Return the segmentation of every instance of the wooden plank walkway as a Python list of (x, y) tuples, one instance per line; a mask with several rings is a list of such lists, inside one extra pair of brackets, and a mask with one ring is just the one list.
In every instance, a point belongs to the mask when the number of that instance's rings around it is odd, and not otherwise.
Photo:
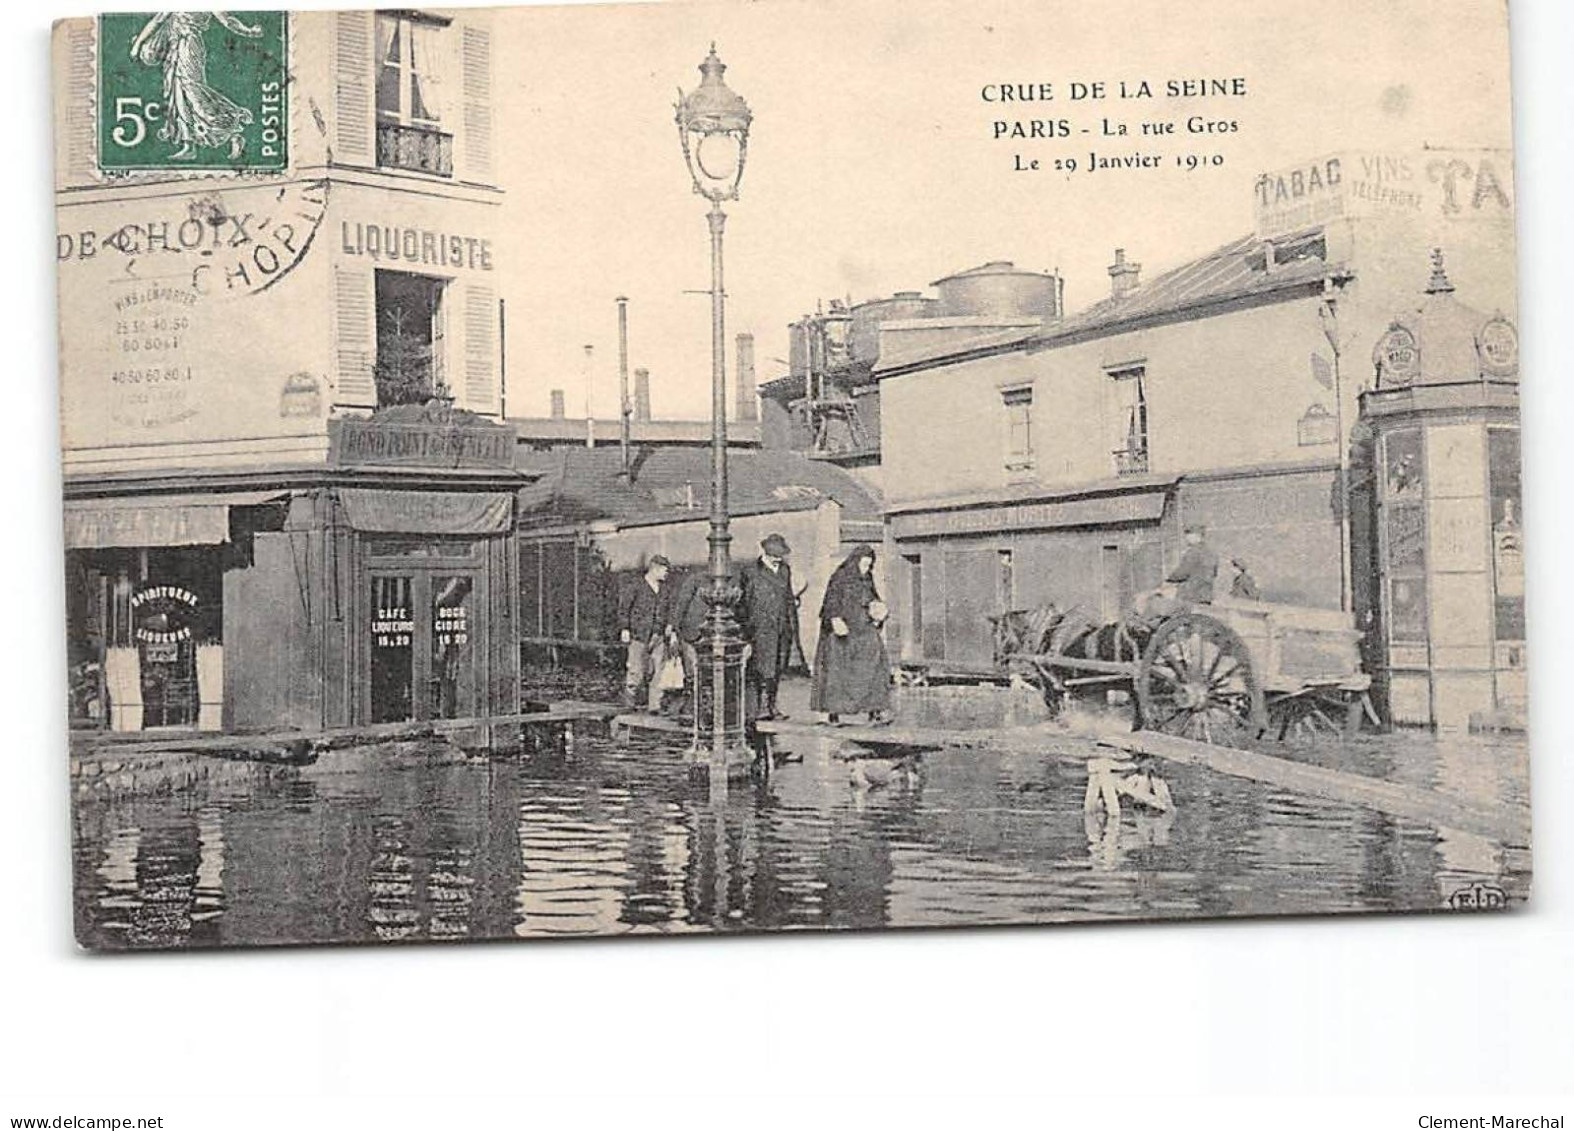
[(615, 705), (570, 700), (550, 704), (546, 710), (478, 718), (443, 719), (375, 724), (312, 731), (286, 730), (246, 734), (203, 732), (160, 733), (92, 732), (91, 738), (78, 731), (69, 739), (73, 755), (138, 755), (162, 752), (205, 755), (290, 764), (307, 764), (323, 751), (455, 735), (484, 730), (549, 727), (570, 729), (580, 722), (607, 722), (619, 711)]
[(620, 709), (619, 713), (615, 714), (610, 723), (615, 736), (621, 740), (626, 738), (633, 732), (645, 732), (675, 735), (689, 735), (692, 730), (692, 723), (665, 716), (640, 712), (632, 712)]
[[(931, 728), (840, 726), (784, 721), (757, 723), (757, 730), (771, 737), (805, 737), (846, 741), (873, 748), (898, 748), (911, 753), (956, 748), (971, 748), (1035, 754), (1050, 749), (1077, 762), (1106, 755), (1111, 750), (1145, 754), (1317, 798), (1365, 807), (1425, 824), (1440, 825), (1515, 845), (1529, 845), (1531, 823), (1529, 808), (1508, 803), (1477, 803), (1416, 785), (1400, 783), (1232, 747), (1217, 746), (1148, 731), (1115, 735), (1071, 732), (1045, 727), (982, 728), (968, 731)], [(1068, 743), (1085, 743), (1080, 750)]]
[[(754, 730), (769, 739), (783, 736), (809, 737), (845, 741), (875, 749), (898, 748), (911, 752), (939, 750), (948, 746), (981, 745), (965, 741), (969, 734), (984, 732), (938, 731), (932, 729), (849, 725), (839, 726), (781, 720), (757, 721)], [(636, 732), (688, 736), (692, 733), (692, 723), (658, 715), (630, 712), (617, 715), (611, 722), (615, 735), (623, 739)]]
[(759, 733), (771, 737), (809, 737), (854, 743), (876, 749), (897, 747), (910, 752), (931, 751), (952, 747), (985, 746), (993, 731), (981, 730), (968, 731), (918, 727), (858, 725), (833, 725), (785, 720), (758, 721), (755, 728)]
[(1477, 803), (1419, 786), (1399, 783), (1226, 746), (1215, 746), (1154, 732), (1138, 732), (1116, 738), (1105, 738), (1099, 743), (1107, 748), (1146, 754), (1183, 764), (1200, 765), (1215, 772), (1329, 800), (1368, 807), (1398, 817), (1469, 832), (1514, 845), (1530, 844), (1531, 820), (1529, 808), (1508, 803)]

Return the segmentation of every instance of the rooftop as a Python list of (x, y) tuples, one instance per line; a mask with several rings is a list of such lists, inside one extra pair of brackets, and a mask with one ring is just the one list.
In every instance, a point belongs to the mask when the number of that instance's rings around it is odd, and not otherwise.
[[(637, 444), (709, 446), (711, 439), (711, 420), (657, 420), (631, 420), (631, 441)], [(515, 428), (522, 444), (584, 444), (587, 430), (584, 417), (508, 417), (507, 423)], [(728, 421), (728, 446), (758, 446), (761, 442), (760, 424), (756, 421)], [(615, 419), (595, 419), (593, 423), (595, 444), (617, 447), (620, 439), (620, 422)]]
[(1203, 256), (1183, 264), (1119, 296), (1108, 297), (1074, 315), (1031, 330), (1006, 328), (973, 337), (921, 344), (910, 352), (883, 354), (876, 371), (879, 377), (926, 368), (941, 362), (974, 354), (1049, 347), (1068, 341), (1117, 333), (1146, 324), (1174, 319), (1221, 304), (1259, 299), (1320, 284), (1326, 278), (1349, 278), (1349, 271), (1343, 264), (1328, 261), (1322, 229), (1312, 229), (1266, 242), (1253, 236), (1240, 237)]
[(1314, 229), (1269, 242), (1250, 236), (1240, 237), (1195, 260), (1189, 261), (1122, 295), (1109, 297), (1062, 321), (1047, 326), (1039, 336), (1040, 342), (1051, 343), (1061, 339), (1117, 331), (1129, 324), (1160, 319), (1221, 302), (1269, 295), (1279, 291), (1303, 287), (1345, 273), (1341, 265), (1328, 263), (1322, 229)]
[[(643, 446), (635, 453), (633, 482), (623, 479), (620, 450), (614, 446), (568, 447), (548, 452), (533, 452), (521, 446), (517, 461), (521, 471), (541, 478), (521, 491), (521, 527), (563, 526), (610, 520), (624, 525), (703, 518), (709, 506), (710, 452), (702, 448)], [(736, 450), (729, 457), (729, 508), (735, 514), (811, 508), (828, 498), (842, 505), (847, 518), (880, 517), (884, 501), (846, 471), (796, 452), (769, 450)]]

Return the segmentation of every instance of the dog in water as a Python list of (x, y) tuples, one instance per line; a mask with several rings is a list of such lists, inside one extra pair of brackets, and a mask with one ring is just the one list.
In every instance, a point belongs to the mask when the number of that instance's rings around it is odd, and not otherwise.
[(849, 784), (853, 788), (861, 791), (893, 786), (906, 789), (917, 785), (918, 777), (918, 753), (882, 753), (873, 748), (849, 741), (841, 743), (832, 752), (832, 758), (848, 763)]

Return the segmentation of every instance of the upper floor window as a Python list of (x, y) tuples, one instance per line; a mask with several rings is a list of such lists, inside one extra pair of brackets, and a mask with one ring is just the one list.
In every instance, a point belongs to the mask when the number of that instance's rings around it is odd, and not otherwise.
[(1032, 468), (1034, 459), (1033, 450), (1032, 425), (1033, 390), (1031, 386), (1003, 389), (1001, 393), (1006, 416), (1006, 454), (1005, 463), (1007, 471), (1020, 471)]
[(447, 83), (447, 19), (426, 13), (388, 12), (376, 16), (378, 63), (376, 95), (378, 165), (449, 176), (453, 173), (453, 135), (443, 128), (449, 118), (444, 96)]
[(1110, 370), (1113, 434), (1112, 454), (1117, 475), (1143, 474), (1149, 470), (1149, 423), (1145, 384), (1145, 367), (1140, 365)]
[(375, 272), (376, 351), (373, 370), (379, 408), (408, 403), (423, 403), (435, 396), (449, 394), (446, 378), (445, 292), (447, 280), (410, 273), (379, 270)]

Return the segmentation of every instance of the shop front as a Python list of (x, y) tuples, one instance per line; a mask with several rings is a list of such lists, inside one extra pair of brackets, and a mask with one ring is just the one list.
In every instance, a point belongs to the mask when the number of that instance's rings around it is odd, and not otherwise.
[(1011, 610), (1054, 604), (1062, 608), (1079, 607), (1093, 617), (1114, 621), (1138, 593), (1162, 583), (1166, 542), (1174, 525), (1176, 476), (1103, 484), (1009, 500), (997, 499), (902, 505), (888, 515), (893, 567), (889, 597), (893, 612), (887, 631), (888, 648), (905, 662), (939, 664), (955, 670), (988, 669), (994, 664), (991, 618)]
[(1198, 524), (1221, 562), (1217, 592), (1230, 592), (1237, 562), (1248, 571), (1262, 600), (1315, 608), (1339, 608), (1339, 526), (1332, 502), (1335, 469), (1322, 459), (1165, 474), (1131, 475), (1064, 488), (1014, 492), (1013, 496), (898, 504), (888, 515), (894, 577), (888, 647), (906, 663), (926, 662), (964, 670), (993, 666), (992, 616), (1051, 604), (1097, 623), (1111, 623), (1128, 616), (1140, 597), (1162, 586), (1184, 551), (1184, 527)]
[[(357, 721), (380, 723), (483, 717), (517, 710), (517, 634), (509, 585), (513, 522), (513, 495), (497, 491), (414, 493), (384, 489), (340, 488), (337, 496), (358, 580), (352, 582), (354, 638), (348, 642), (350, 667), (359, 674), (348, 709)], [(435, 512), (420, 520), (421, 511)]]
[(514, 531), (515, 493), (525, 478), (513, 468), (513, 430), (445, 406), (405, 405), (366, 417), (333, 422), (328, 466), (170, 478), (102, 477), (68, 483), (66, 512), (72, 726), (114, 730), (308, 731), (373, 723), (472, 718), (514, 713), (519, 703)]
[(225, 684), (224, 572), (234, 558), (235, 531), (262, 522), (283, 492), (179, 493), (169, 495), (108, 494), (67, 499), (65, 513), (68, 620), (69, 716), (72, 726), (128, 731), (163, 729), (221, 729)]

